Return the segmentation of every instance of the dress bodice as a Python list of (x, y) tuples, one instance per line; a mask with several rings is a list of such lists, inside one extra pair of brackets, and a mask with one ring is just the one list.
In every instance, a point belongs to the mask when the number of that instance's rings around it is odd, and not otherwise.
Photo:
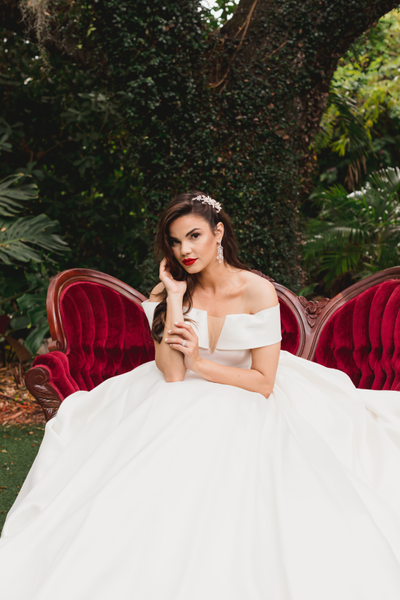
[[(245, 368), (251, 368), (251, 350), (257, 348), (275, 344), (281, 340), (280, 316), (279, 305), (251, 314), (230, 314), (223, 318), (212, 317), (204, 310), (193, 308), (185, 316), (192, 324), (199, 338), (199, 352), (202, 357), (224, 365)], [(151, 328), (155, 308), (158, 303), (146, 301), (142, 304)]]

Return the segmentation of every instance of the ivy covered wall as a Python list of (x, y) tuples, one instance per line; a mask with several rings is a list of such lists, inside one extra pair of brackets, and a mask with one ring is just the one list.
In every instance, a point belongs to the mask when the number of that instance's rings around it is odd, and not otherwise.
[[(58, 78), (59, 70), (76, 69), (83, 92), (77, 92), (77, 103), (85, 98), (79, 94), (101, 93), (110, 108), (102, 126), (96, 120), (97, 136), (86, 136), (84, 144), (76, 137), (80, 126), (85, 132), (88, 125), (71, 116), (69, 125), (78, 157), (72, 160), (79, 186), (72, 180), (59, 191), (53, 186), (52, 196), (45, 177), (41, 184), (41, 199), (46, 205), (46, 212), (61, 221), (74, 252), (69, 261), (105, 270), (147, 292), (155, 280), (157, 270), (150, 246), (159, 214), (174, 194), (197, 187), (221, 202), (233, 219), (241, 250), (242, 260), (295, 290), (302, 285), (298, 215), (299, 201), (308, 194), (313, 175), (314, 160), (310, 148), (323, 112), (330, 81), (338, 60), (355, 38), (398, 3), (372, 0), (241, 0), (234, 16), (220, 32), (210, 29), (197, 0), (137, 0), (134, 5), (126, 0), (105, 0), (68, 3), (56, 0), (47, 4), (51, 15), (47, 40), (50, 71), (36, 69), (35, 78)], [(84, 227), (70, 226), (87, 209), (90, 218)], [(42, 161), (44, 173), (55, 161), (52, 151)], [(66, 124), (65, 97), (60, 100), (59, 120)], [(39, 151), (35, 135), (31, 135), (32, 157)], [(113, 185), (120, 177), (127, 185)], [(111, 185), (102, 187), (105, 178)], [(63, 157), (57, 148), (57, 160)], [(89, 245), (81, 239), (93, 239)]]

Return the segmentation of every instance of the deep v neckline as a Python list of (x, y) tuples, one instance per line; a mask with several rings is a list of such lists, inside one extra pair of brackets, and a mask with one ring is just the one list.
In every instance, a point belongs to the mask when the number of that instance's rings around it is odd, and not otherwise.
[(200, 312), (205, 314), (207, 327), (208, 339), (208, 351), (210, 355), (213, 355), (216, 349), (224, 327), (226, 320), (227, 316), (239, 316), (246, 313), (234, 313), (230, 315), (226, 315), (223, 317), (216, 317), (209, 314), (206, 310), (193, 307), (192, 306), (191, 310)]
[[(224, 317), (217, 317), (209, 316), (207, 311), (193, 307), (189, 313), (184, 306), (184, 318), (194, 325), (199, 342), (199, 348), (207, 350), (209, 357), (217, 351), (234, 350), (244, 350), (257, 348), (277, 343), (281, 340), (280, 323), (280, 314), (279, 303), (273, 307), (266, 308), (253, 314), (245, 313), (234, 313), (228, 314)], [(145, 300), (142, 305), (151, 327), (155, 308), (158, 303)]]
[(214, 317), (207, 314), (207, 318), (208, 340), (209, 352), (211, 355), (214, 354), (216, 348), (222, 332), (225, 323), (226, 317)]

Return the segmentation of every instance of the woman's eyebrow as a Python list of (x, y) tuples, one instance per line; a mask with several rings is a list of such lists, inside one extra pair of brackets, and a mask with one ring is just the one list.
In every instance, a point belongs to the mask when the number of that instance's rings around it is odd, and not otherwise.
[(185, 237), (188, 237), (189, 236), (197, 230), (200, 230), (201, 232), (201, 228), (195, 228), (193, 229), (187, 233)]

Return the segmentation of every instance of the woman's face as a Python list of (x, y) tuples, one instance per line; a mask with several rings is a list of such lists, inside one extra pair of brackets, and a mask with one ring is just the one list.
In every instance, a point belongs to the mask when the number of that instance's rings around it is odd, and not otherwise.
[(216, 258), (218, 244), (218, 240), (221, 240), (223, 235), (223, 223), (218, 223), (215, 234), (211, 229), (207, 221), (200, 216), (191, 214), (179, 218), (172, 222), (169, 229), (169, 235), (171, 247), (175, 258), (185, 269), (189, 273), (193, 274), (198, 273), (210, 265), (218, 265)]

